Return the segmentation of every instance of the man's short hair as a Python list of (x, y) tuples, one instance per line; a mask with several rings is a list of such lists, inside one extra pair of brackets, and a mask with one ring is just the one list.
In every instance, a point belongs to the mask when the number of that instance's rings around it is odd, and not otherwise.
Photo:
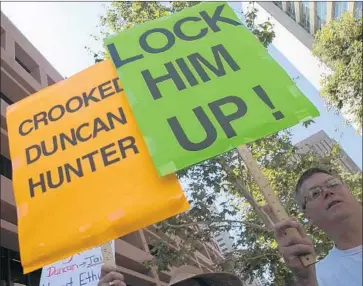
[(296, 185), (295, 192), (295, 200), (299, 202), (299, 191), (301, 187), (304, 182), (315, 174), (320, 173), (328, 174), (329, 175), (333, 176), (332, 172), (321, 168), (315, 167), (316, 168), (311, 168), (303, 172), (303, 173), (298, 180)]

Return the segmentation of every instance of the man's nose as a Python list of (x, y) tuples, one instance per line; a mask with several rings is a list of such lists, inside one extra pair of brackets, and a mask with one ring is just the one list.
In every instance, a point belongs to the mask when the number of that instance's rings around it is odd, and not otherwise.
[(323, 194), (324, 199), (325, 199), (329, 196), (334, 195), (334, 192), (330, 189), (324, 186), (323, 188), (322, 186)]

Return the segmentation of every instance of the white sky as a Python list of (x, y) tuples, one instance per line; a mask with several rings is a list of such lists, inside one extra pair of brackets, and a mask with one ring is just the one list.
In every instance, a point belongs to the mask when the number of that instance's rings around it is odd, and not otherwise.
[[(93, 56), (86, 51), (85, 45), (96, 51), (102, 49), (102, 43), (93, 40), (90, 34), (97, 34), (99, 17), (104, 11), (103, 4), (98, 2), (1, 2), (1, 9), (18, 28), (61, 74), (68, 77), (94, 64)], [(293, 143), (299, 141), (322, 129), (331, 137), (338, 141), (361, 169), (362, 167), (362, 136), (356, 135), (354, 129), (345, 125), (341, 116), (335, 115), (333, 111), (328, 112), (318, 92), (320, 75), (321, 71), (317, 61), (313, 58), (309, 50), (276, 21), (272, 19), (275, 26), (276, 37), (269, 49), (270, 53), (293, 78), (299, 76), (297, 83), (300, 88), (318, 108), (321, 114), (314, 124), (306, 128), (299, 126), (293, 128)], [(234, 2), (231, 6), (237, 11), (241, 11), (241, 2)], [(259, 17), (264, 20), (269, 15), (261, 8)]]

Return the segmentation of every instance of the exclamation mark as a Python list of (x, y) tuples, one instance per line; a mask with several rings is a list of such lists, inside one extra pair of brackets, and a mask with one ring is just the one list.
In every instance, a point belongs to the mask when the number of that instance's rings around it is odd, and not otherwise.
[[(275, 109), (275, 107), (270, 99), (266, 93), (260, 85), (253, 87), (253, 89), (254, 91), (267, 106), (273, 110)], [(280, 111), (275, 111), (273, 114), (274, 118), (277, 120), (283, 119), (284, 117), (283, 113)]]

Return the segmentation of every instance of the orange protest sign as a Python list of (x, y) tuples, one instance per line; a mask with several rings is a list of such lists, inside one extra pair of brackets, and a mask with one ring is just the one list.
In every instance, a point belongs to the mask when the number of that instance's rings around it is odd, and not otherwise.
[(13, 170), (13, 185), (18, 214), (18, 230), (21, 258), (25, 273), (35, 270), (80, 252), (114, 239), (187, 210), (188, 204), (175, 175), (159, 177), (135, 121), (120, 82), (111, 61), (103, 61), (65, 80), (40, 91), (9, 107), (7, 111), (7, 122)]

